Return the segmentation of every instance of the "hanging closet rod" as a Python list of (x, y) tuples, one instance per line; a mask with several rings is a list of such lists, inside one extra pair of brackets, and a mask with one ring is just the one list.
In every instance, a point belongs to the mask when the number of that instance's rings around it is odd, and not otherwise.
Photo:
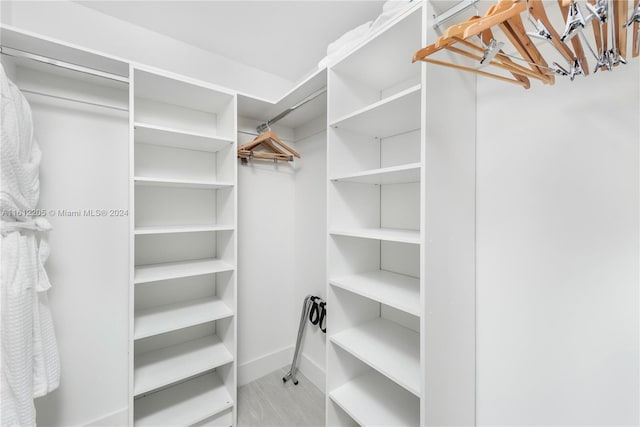
[(0, 53), (4, 55), (23, 58), (71, 70), (104, 78), (117, 81), (119, 82), (128, 83), (129, 81), (128, 77), (125, 77), (114, 74), (66, 62), (27, 52), (4, 46), (0, 46)]
[(462, 0), (457, 4), (438, 15), (433, 15), (434, 21), (434, 27), (438, 27), (444, 22), (454, 17), (468, 8), (476, 4), (480, 0)]
[(313, 93), (301, 101), (269, 120), (261, 124), (256, 128), (259, 135), (269, 129), (271, 125), (280, 120), (292, 112), (323, 94), (327, 91), (326, 86)]
[(90, 106), (106, 108), (125, 112), (129, 112), (128, 108), (111, 105), (93, 102), (79, 99), (46, 93), (22, 88), (19, 89), (23, 93), (34, 95), (41, 96), (67, 101), (90, 105)]

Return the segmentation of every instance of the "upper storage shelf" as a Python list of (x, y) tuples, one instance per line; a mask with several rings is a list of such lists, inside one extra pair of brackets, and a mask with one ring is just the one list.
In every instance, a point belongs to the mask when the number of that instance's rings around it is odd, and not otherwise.
[(330, 178), (334, 181), (341, 181), (368, 184), (376, 184), (380, 185), (410, 183), (420, 181), (420, 163), (413, 163), (411, 164), (376, 169)]
[[(279, 114), (304, 100), (311, 95), (325, 88), (327, 84), (327, 69), (322, 69), (315, 72), (294, 87), (280, 99), (274, 102), (263, 99), (256, 98), (245, 94), (238, 94), (238, 116), (245, 118), (263, 122), (279, 115)], [(278, 125), (292, 128), (296, 128), (304, 125), (317, 118), (326, 115), (327, 100), (326, 93), (317, 97), (295, 110), (278, 121)]]
[(365, 135), (380, 138), (384, 138), (415, 130), (420, 128), (420, 103), (421, 89), (420, 85), (416, 85), (376, 102), (339, 119), (331, 124), (332, 127), (350, 130)]
[(126, 78), (129, 78), (129, 64), (125, 61), (121, 59), (61, 41), (48, 38), (4, 24), (0, 26), (0, 40), (2, 40), (2, 45), (10, 48), (72, 64), (81, 64), (85, 67)]
[(180, 148), (199, 149), (206, 151), (216, 151), (221, 148), (218, 144), (229, 145), (235, 140), (234, 130), (236, 117), (234, 96), (231, 92), (198, 82), (191, 81), (187, 79), (175, 79), (171, 76), (137, 68), (134, 70), (133, 83), (135, 96), (134, 105), (134, 114), (136, 125), (136, 142), (144, 142), (159, 145), (167, 145)]
[(203, 151), (216, 152), (233, 144), (233, 139), (186, 131), (181, 129), (175, 129), (138, 122), (135, 125), (135, 141), (139, 143), (189, 149), (199, 151)]
[(376, 102), (419, 84), (421, 67), (410, 62), (414, 52), (421, 47), (421, 2), (406, 11), (393, 26), (377, 34), (355, 51), (331, 67), (328, 77), (333, 93), (340, 93), (339, 98), (329, 98), (330, 113), (329, 122), (334, 122)]
[(151, 72), (135, 69), (135, 96), (165, 104), (180, 106), (186, 108), (214, 114), (216, 114), (224, 110), (232, 100), (233, 96), (231, 93), (210, 87), (205, 87), (201, 84), (189, 83), (183, 79), (179, 80)]
[(234, 183), (228, 182), (204, 181), (200, 181), (177, 179), (173, 179), (135, 176), (134, 180), (137, 185), (169, 187), (194, 188), (214, 190), (227, 187), (232, 187)]

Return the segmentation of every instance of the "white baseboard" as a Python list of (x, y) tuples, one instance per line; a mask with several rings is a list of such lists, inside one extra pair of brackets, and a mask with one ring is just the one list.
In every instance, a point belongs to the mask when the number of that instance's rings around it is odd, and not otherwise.
[(326, 393), (326, 374), (325, 369), (320, 366), (315, 362), (303, 354), (300, 360), (298, 368), (300, 372), (314, 384), (319, 389), (324, 393)]
[(85, 424), (85, 427), (122, 427), (128, 425), (128, 408), (125, 408), (111, 413), (94, 420), (90, 422)]
[(293, 356), (294, 348), (293, 346), (289, 346), (242, 364), (238, 366), (238, 387), (242, 386), (266, 375), (276, 370), (291, 364)]

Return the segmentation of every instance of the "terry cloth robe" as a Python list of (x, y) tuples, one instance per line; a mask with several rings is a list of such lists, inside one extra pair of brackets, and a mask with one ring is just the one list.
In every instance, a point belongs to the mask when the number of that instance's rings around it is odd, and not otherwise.
[(44, 266), (49, 253), (49, 246), (46, 238), (51, 226), (46, 219), (26, 216), (27, 210), (36, 208), (39, 196), (39, 167), (42, 154), (34, 137), (31, 111), (27, 101), (17, 87), (7, 77), (4, 69), (0, 64), (1, 108), (0, 174), (0, 216), (1, 336), (1, 403), (0, 422), (2, 426), (35, 426), (36, 420), (34, 397), (42, 396), (58, 387), (60, 375), (60, 365), (53, 324), (46, 293), (50, 285)]

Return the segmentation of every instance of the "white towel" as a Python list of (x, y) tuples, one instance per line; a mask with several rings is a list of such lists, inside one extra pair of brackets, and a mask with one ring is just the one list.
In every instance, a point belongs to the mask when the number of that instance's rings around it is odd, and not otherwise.
[(319, 62), (318, 67), (321, 69), (327, 66), (335, 60), (341, 57), (348, 52), (365, 39), (372, 25), (372, 21), (369, 21), (347, 32), (333, 42), (328, 45), (327, 50), (327, 56), (325, 57)]
[(363, 39), (367, 34), (372, 24), (372, 20), (365, 23), (347, 32), (335, 41), (329, 44), (327, 48), (327, 55), (331, 55), (341, 50), (346, 46), (352, 45)]
[(376, 19), (371, 26), (369, 36), (375, 33), (386, 26), (386, 24), (393, 20), (397, 16), (401, 14), (406, 8), (412, 4), (412, 0), (387, 0), (383, 5), (383, 11)]
[(1, 426), (33, 426), (36, 420), (33, 399), (57, 388), (60, 376), (60, 366), (52, 319), (48, 304), (46, 292), (50, 285), (44, 266), (49, 253), (49, 247), (45, 236), (51, 225), (43, 218), (31, 218), (17, 213), (36, 208), (39, 196), (39, 169), (41, 153), (33, 134), (31, 111), (26, 100), (17, 87), (7, 77), (4, 68), (0, 65), (1, 110), (2, 116), (0, 150), (0, 207), (2, 211), (0, 235), (1, 317), (2, 360), (1, 397)]
[(407, 7), (413, 4), (411, 0), (387, 0), (383, 5), (381, 14), (373, 21), (369, 21), (347, 32), (335, 41), (329, 44), (327, 50), (327, 55), (318, 64), (319, 69), (325, 68), (341, 58), (363, 41), (373, 35), (384, 27), (397, 16), (401, 14)]

